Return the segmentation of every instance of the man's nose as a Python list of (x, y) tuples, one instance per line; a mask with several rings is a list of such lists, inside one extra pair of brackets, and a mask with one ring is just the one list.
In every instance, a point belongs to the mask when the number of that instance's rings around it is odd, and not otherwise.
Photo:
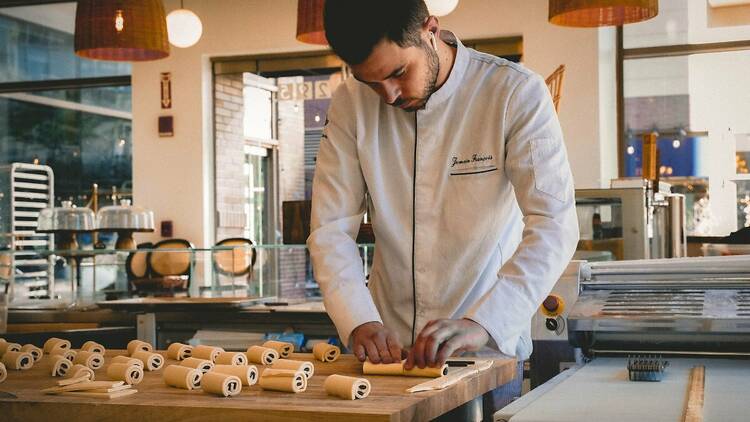
[(381, 94), (385, 101), (389, 104), (393, 104), (399, 97), (401, 93), (400, 87), (394, 83), (389, 83), (385, 82), (381, 87)]

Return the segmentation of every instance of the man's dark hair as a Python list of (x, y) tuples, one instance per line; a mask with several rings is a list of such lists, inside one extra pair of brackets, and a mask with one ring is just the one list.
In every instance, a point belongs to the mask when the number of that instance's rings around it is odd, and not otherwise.
[(424, 22), (430, 14), (423, 0), (325, 0), (324, 21), (327, 40), (335, 53), (348, 64), (353, 65), (363, 63), (371, 53), (375, 45), (385, 38), (395, 43), (401, 47), (421, 46), (420, 31)]

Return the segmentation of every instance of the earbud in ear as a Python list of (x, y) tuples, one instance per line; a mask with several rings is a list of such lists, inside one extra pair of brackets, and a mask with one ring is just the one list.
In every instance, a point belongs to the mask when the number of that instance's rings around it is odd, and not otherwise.
[(433, 32), (430, 32), (431, 42), (433, 49), (435, 49), (437, 52), (437, 43), (435, 35)]

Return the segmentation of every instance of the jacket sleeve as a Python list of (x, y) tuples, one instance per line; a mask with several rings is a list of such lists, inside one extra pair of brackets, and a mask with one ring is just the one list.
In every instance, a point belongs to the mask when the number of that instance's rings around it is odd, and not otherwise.
[(506, 131), (504, 135), (506, 147), (505, 171), (514, 188), (516, 198), (523, 216), (524, 227), (521, 241), (515, 252), (499, 269), (497, 283), (464, 315), (483, 326), (491, 336), (499, 351), (509, 356), (516, 356), (519, 351), (519, 339), (529, 327), (532, 316), (549, 293), (569, 262), (576, 248), (579, 236), (575, 205), (573, 182), (559, 123), (546, 85), (539, 75), (533, 74), (518, 84), (510, 97), (505, 117)]
[(359, 163), (356, 140), (356, 119), (346, 84), (342, 84), (333, 97), (322, 136), (313, 180), (312, 199), (311, 233), (307, 241), (312, 261), (315, 277), (321, 289), (325, 307), (337, 329), (343, 344), (348, 345), (352, 330), (363, 323), (382, 320), (366, 285), (363, 264), (355, 241), (365, 210), (365, 197), (366, 187)]

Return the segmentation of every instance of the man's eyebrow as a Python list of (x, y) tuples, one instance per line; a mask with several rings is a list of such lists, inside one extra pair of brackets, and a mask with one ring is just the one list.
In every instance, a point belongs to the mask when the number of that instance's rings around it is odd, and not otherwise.
[[(398, 75), (405, 67), (405, 65), (401, 65), (388, 75), (384, 80), (385, 80), (398, 76)], [(365, 81), (359, 78), (355, 75), (353, 75), (355, 79), (361, 82), (366, 84), (371, 83), (375, 83), (375, 81)]]

